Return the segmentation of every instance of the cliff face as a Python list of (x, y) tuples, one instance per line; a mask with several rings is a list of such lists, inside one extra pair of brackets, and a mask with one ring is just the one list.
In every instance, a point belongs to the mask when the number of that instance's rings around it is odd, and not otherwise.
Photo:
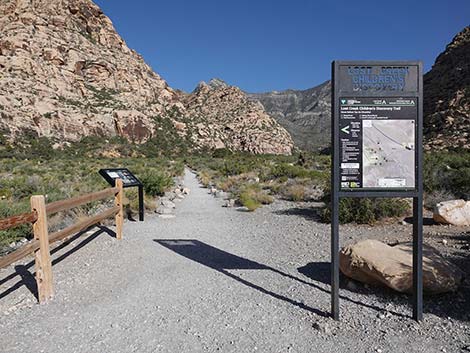
[(465, 29), (455, 36), (451, 43), (447, 45), (445, 51), (438, 56), (432, 68), (424, 77), (424, 108), (426, 145), (427, 149), (444, 149), (451, 147), (470, 148), (470, 26)]
[(302, 149), (309, 150), (316, 150), (322, 147), (328, 146), (330, 142), (331, 118), (331, 106), (330, 97), (331, 83), (328, 81), (320, 85), (306, 90), (288, 90), (280, 92), (275, 92), (248, 94), (251, 99), (261, 102), (267, 112), (277, 120), (280, 125), (287, 129), (294, 139), (295, 145)]
[[(203, 123), (202, 112), (209, 114), (207, 121), (212, 126), (197, 130), (225, 131), (228, 116), (233, 116), (232, 106), (241, 104), (237, 95), (229, 95), (218, 105), (209, 99), (209, 104), (217, 108), (217, 114), (212, 111), (184, 98), (189, 105), (189, 113), (181, 100), (182, 95), (169, 87), (166, 82), (147, 65), (139, 54), (129, 48), (115, 30), (111, 22), (91, 0), (2, 0), (0, 6), (0, 132), (11, 141), (20, 141), (24, 133), (51, 138), (59, 145), (91, 135), (106, 136), (120, 135), (135, 143), (142, 143), (154, 137), (157, 130), (162, 129), (156, 121), (167, 118), (181, 136), (193, 132), (185, 128), (185, 123), (195, 114), (198, 122)], [(289, 153), (291, 149), (288, 134), (272, 121), (272, 135), (253, 132), (249, 128), (269, 121), (260, 107), (254, 114), (248, 108), (246, 117), (240, 117), (241, 125), (235, 126), (241, 130), (233, 133), (232, 140), (224, 140), (229, 134), (221, 135), (222, 141), (232, 147), (263, 153), (274, 151)], [(197, 148), (216, 144), (206, 137), (196, 134), (191, 137)], [(287, 146), (269, 145), (278, 141), (287, 142)], [(202, 92), (194, 95), (201, 97), (208, 94)], [(232, 97), (236, 100), (232, 102), (226, 100)], [(256, 121), (259, 112), (260, 122)], [(249, 144), (256, 143), (257, 148)]]
[(260, 103), (250, 101), (244, 92), (237, 88), (217, 79), (213, 79), (208, 83), (201, 82), (191, 94), (181, 94), (181, 99), (186, 108), (189, 118), (189, 130), (194, 131), (196, 138), (200, 144), (210, 148), (226, 148), (254, 153), (290, 154), (293, 148), (293, 142), (288, 132), (282, 127), (270, 116), (265, 111)]
[(79, 140), (82, 136), (93, 135), (108, 136), (118, 134), (137, 142), (142, 142), (150, 137), (155, 127), (149, 116), (165, 115), (167, 110), (178, 103), (174, 92), (144, 61), (135, 51), (129, 49), (123, 40), (117, 35), (111, 22), (94, 3), (87, 0), (4, 0), (0, 6), (0, 64), (2, 75), (0, 87), (1, 128), (14, 139), (20, 138), (23, 130), (32, 130), (40, 136), (51, 137), (59, 142)]

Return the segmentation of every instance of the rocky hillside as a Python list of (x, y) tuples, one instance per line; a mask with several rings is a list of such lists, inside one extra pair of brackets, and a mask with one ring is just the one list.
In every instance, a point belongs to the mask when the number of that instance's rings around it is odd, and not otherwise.
[(465, 29), (455, 36), (451, 43), (447, 45), (445, 51), (438, 56), (432, 68), (424, 77), (424, 106), (426, 145), (427, 149), (444, 149), (450, 147), (470, 148), (470, 26)]
[(306, 90), (289, 90), (278, 92), (277, 91), (265, 93), (250, 93), (249, 97), (262, 103), (267, 112), (272, 116), (284, 127), (289, 131), (298, 147), (307, 150), (315, 150), (327, 146), (330, 142), (331, 106), (330, 97), (331, 83), (328, 81), (320, 85)]
[(255, 153), (290, 154), (293, 148), (293, 142), (288, 132), (275, 121), (272, 117), (267, 114), (260, 103), (251, 101), (238, 87), (230, 86), (218, 79), (212, 79), (209, 83), (201, 82), (191, 94), (180, 93), (181, 100), (186, 108), (189, 116), (188, 129), (195, 132), (196, 139), (203, 145), (214, 149), (221, 148), (227, 148)]
[[(195, 148), (211, 146), (238, 148), (259, 152), (279, 151), (283, 153), (290, 153), (292, 147), (287, 133), (268, 117), (261, 108), (235, 112), (232, 108), (242, 104), (236, 94), (226, 96), (217, 108), (217, 114), (207, 109), (188, 99), (189, 112), (180, 100), (181, 95), (169, 87), (166, 82), (147, 65), (139, 54), (129, 48), (115, 30), (109, 18), (90, 0), (2, 0), (0, 4), (0, 115), (0, 130), (3, 137), (15, 142), (21, 141), (25, 135), (48, 137), (59, 145), (91, 135), (106, 136), (122, 136), (133, 142), (142, 143), (153, 138), (163, 129), (174, 129), (180, 135), (194, 141)], [(199, 114), (210, 111), (212, 115), (206, 119), (212, 125), (204, 129), (209, 132), (239, 130), (220, 135), (220, 142), (199, 134), (186, 136), (193, 131), (184, 127), (194, 112), (198, 123), (204, 124), (204, 118)], [(239, 125), (225, 126), (229, 117), (238, 117)], [(271, 130), (255, 130), (264, 124), (271, 126)], [(195, 92), (195, 100), (207, 93)], [(216, 103), (210, 99), (211, 107)]]

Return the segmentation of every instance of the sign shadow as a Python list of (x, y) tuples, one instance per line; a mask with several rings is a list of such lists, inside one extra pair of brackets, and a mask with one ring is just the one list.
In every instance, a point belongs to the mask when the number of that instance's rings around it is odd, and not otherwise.
[(229, 272), (229, 270), (268, 270), (280, 275), (286, 277), (314, 286), (324, 291), (325, 290), (312, 284), (266, 265), (232, 254), (194, 239), (153, 239), (156, 243), (180, 255), (210, 268), (262, 293), (283, 301), (320, 316), (327, 318), (328, 314), (318, 309), (312, 308), (303, 303), (266, 289), (260, 286)]

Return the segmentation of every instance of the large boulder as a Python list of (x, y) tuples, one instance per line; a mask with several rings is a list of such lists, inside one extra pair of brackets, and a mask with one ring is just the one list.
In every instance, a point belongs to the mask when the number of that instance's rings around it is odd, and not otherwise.
[(433, 218), (436, 222), (440, 223), (456, 225), (461, 226), (470, 226), (470, 202), (462, 200), (452, 200), (450, 201), (441, 202), (436, 205), (434, 211)]
[[(363, 240), (353, 245), (343, 248), (340, 253), (340, 268), (343, 274), (351, 278), (367, 284), (376, 285), (385, 285), (399, 292), (410, 293), (412, 289), (412, 275), (413, 271), (412, 262), (412, 243), (401, 243), (393, 247), (376, 240)], [(463, 278), (463, 274), (458, 268), (442, 257), (436, 249), (427, 245), (423, 245), (423, 291), (427, 294), (437, 294), (456, 290)]]

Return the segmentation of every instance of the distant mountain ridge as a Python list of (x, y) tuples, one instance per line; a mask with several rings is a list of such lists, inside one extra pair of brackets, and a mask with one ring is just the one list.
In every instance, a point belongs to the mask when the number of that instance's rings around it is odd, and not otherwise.
[[(425, 149), (429, 150), (438, 149), (461, 148), (470, 149), (470, 25), (458, 33), (446, 47), (445, 51), (438, 56), (431, 70), (424, 75), (424, 121)], [(297, 147), (308, 150), (317, 150), (330, 144), (331, 118), (331, 82), (329, 81), (307, 90), (289, 90), (247, 94), (252, 99), (261, 102), (268, 113), (290, 132)]]
[(267, 112), (277, 120), (280, 125), (287, 129), (292, 136), (297, 147), (307, 150), (316, 150), (326, 146), (330, 143), (331, 105), (330, 97), (331, 85), (331, 81), (327, 81), (322, 84), (312, 88), (304, 90), (292, 90), (278, 91), (262, 93), (248, 93), (249, 98), (261, 102)]

